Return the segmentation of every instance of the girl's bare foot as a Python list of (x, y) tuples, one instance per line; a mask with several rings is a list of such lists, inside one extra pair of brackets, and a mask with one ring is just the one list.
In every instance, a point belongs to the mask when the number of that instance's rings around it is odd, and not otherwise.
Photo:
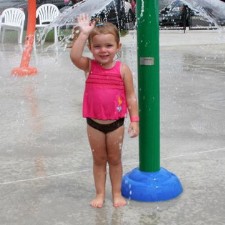
[(117, 194), (113, 196), (113, 206), (116, 208), (124, 206), (127, 204), (126, 200), (123, 198), (121, 194)]
[(99, 194), (100, 195), (96, 195), (96, 196), (90, 203), (91, 206), (95, 208), (102, 208), (104, 203), (104, 196)]

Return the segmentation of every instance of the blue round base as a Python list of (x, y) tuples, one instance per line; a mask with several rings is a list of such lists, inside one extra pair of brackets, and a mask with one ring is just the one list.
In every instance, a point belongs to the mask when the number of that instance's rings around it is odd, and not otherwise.
[(122, 195), (126, 198), (133, 200), (147, 202), (152, 202), (169, 200), (176, 197), (182, 193), (183, 189), (181, 184), (178, 178), (174, 174), (163, 168), (156, 172), (143, 172), (136, 168), (124, 176), (122, 182)]

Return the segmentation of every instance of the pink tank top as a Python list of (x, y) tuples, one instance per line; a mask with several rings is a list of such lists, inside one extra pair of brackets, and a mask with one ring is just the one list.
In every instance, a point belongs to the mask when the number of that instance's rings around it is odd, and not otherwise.
[(83, 117), (88, 118), (103, 120), (116, 120), (120, 118), (125, 118), (127, 111), (127, 106), (125, 94), (125, 89), (123, 80), (120, 72), (121, 66), (121, 62), (117, 60), (113, 67), (109, 69), (105, 69), (94, 60), (91, 60), (91, 67), (90, 72), (86, 81), (83, 102)]

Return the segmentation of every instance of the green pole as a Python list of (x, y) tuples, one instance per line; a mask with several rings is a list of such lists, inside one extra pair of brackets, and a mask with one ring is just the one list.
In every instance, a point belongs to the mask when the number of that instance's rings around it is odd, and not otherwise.
[(139, 168), (135, 168), (123, 176), (121, 190), (124, 197), (134, 200), (147, 202), (162, 201), (172, 199), (181, 194), (183, 190), (182, 185), (174, 173), (172, 173), (164, 168), (160, 167), (160, 108), (159, 61), (159, 29), (158, 12), (159, 14), (158, 0), (137, 0), (137, 38), (138, 54), (137, 58), (138, 74), (138, 90), (140, 122), (139, 149)]
[(139, 148), (139, 167), (141, 171), (150, 172), (158, 171), (160, 168), (160, 118), (159, 75), (159, 41), (158, 0), (138, 0), (137, 3), (137, 32), (138, 52), (137, 61), (138, 65), (138, 87), (139, 105), (140, 125)]

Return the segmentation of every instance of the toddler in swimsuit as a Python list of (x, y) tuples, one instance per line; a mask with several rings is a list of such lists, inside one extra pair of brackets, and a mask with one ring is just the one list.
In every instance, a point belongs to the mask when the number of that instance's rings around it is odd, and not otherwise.
[[(105, 188), (107, 169), (107, 163), (109, 166), (109, 172), (112, 188), (112, 197), (114, 207), (126, 206), (126, 201), (121, 194), (122, 168), (121, 153), (124, 134), (124, 120), (128, 110), (130, 118), (130, 123), (128, 131), (131, 137), (136, 137), (139, 133), (139, 126), (138, 107), (137, 100), (134, 89), (132, 74), (128, 66), (120, 61), (114, 59), (121, 47), (120, 38), (118, 30), (114, 25), (110, 23), (96, 24), (95, 21), (90, 21), (87, 15), (81, 14), (77, 19), (80, 32), (78, 37), (72, 47), (70, 56), (73, 63), (77, 67), (85, 72), (86, 79), (83, 102), (83, 117), (87, 119), (87, 132), (93, 158), (93, 170), (96, 193), (95, 197), (90, 203), (92, 207), (101, 208), (103, 205), (105, 197)], [(89, 49), (93, 55), (93, 59), (83, 56), (84, 47), (87, 41)]]

